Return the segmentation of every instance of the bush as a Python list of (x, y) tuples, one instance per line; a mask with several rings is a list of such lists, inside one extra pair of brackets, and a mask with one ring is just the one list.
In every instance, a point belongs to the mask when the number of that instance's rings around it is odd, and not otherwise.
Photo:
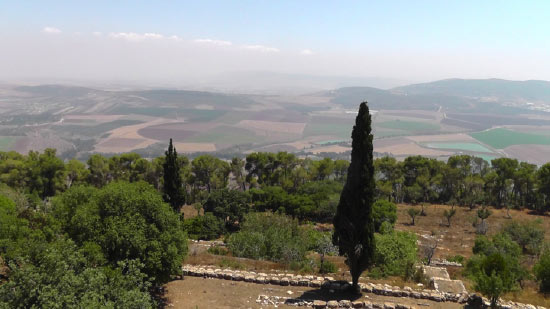
[(219, 246), (212, 246), (207, 249), (208, 254), (209, 253), (215, 255), (221, 255), (223, 256), (228, 255), (229, 252), (227, 248)]
[(417, 247), (415, 234), (407, 232), (394, 231), (394, 232), (386, 234), (375, 234), (376, 247), (375, 252), (375, 266), (373, 273), (383, 276), (404, 276), (408, 270), (407, 268), (414, 264), (417, 260)]
[(187, 253), (187, 237), (183, 229), (179, 215), (175, 213), (169, 205), (164, 202), (161, 195), (151, 186), (143, 182), (134, 183), (120, 182), (111, 183), (100, 189), (85, 187), (73, 187), (63, 194), (55, 198), (53, 202), (55, 216), (64, 224), (65, 232), (79, 245), (90, 242), (98, 245), (106, 259), (112, 267), (116, 267), (120, 261), (129, 260), (140, 260), (144, 265), (142, 271), (159, 283), (168, 281), (173, 274), (179, 274), (182, 260)]
[(533, 266), (533, 271), (537, 280), (539, 283), (539, 288), (541, 292), (546, 293), (550, 292), (550, 250), (546, 249), (541, 255), (537, 263)]
[(372, 211), (374, 222), (376, 232), (379, 232), (383, 223), (386, 222), (390, 223), (393, 227), (397, 219), (397, 208), (395, 204), (383, 199), (379, 199), (373, 204)]
[(302, 261), (305, 257), (305, 253), (316, 246), (315, 240), (308, 236), (310, 232), (307, 228), (299, 227), (298, 221), (284, 215), (269, 213), (251, 213), (246, 215), (240, 231), (229, 236), (228, 241), (228, 246), (233, 255), (243, 257), (258, 259), (264, 259), (289, 263), (293, 261)]
[(450, 262), (453, 262), (463, 264), (464, 260), (465, 260), (464, 256), (460, 255), (454, 255), (456, 256), (447, 257), (446, 260)]
[(329, 261), (326, 260), (319, 264), (319, 273), (323, 274), (334, 273), (338, 271), (338, 269), (335, 264)]
[(473, 248), (474, 257), (473, 255), (466, 264), (465, 274), (473, 280), (475, 289), (491, 299), (492, 305), (495, 306), (499, 296), (507, 292), (514, 290), (520, 282), (529, 276), (528, 272), (520, 263), (521, 249), (518, 244), (513, 241), (508, 234), (501, 233), (494, 236), (491, 240), (484, 236), (477, 237)]
[(540, 221), (535, 220), (530, 222), (524, 223), (515, 222), (511, 222), (502, 228), (502, 232), (507, 234), (521, 247), (523, 252), (533, 254), (538, 254), (542, 245), (544, 238), (545, 232), (541, 225)]
[(190, 238), (198, 240), (208, 240), (217, 239), (224, 231), (224, 224), (223, 220), (215, 217), (212, 213), (208, 212), (201, 216), (197, 216), (189, 219), (185, 219), (183, 225), (184, 230), (187, 231)]
[(32, 254), (26, 258), (26, 263), (10, 265), (11, 269), (8, 281), (0, 285), (0, 308), (155, 308), (154, 303), (149, 293), (151, 284), (140, 270), (143, 265), (137, 261), (120, 261), (116, 267), (96, 267), (90, 264), (72, 241), (60, 239), (52, 243), (35, 246)]

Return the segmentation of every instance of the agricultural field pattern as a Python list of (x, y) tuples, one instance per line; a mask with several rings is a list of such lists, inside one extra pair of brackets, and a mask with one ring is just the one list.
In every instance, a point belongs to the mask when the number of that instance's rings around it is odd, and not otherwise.
[(195, 154), (209, 152), (222, 157), (257, 151), (285, 151), (314, 156), (319, 155), (348, 158), (349, 154), (352, 128), (358, 105), (363, 101), (368, 101), (372, 112), (375, 155), (402, 158), (413, 155), (420, 155), (444, 159), (454, 154), (470, 154), (489, 160), (499, 157), (509, 157), (537, 164), (545, 164), (550, 156), (550, 82), (537, 81), (477, 80), (450, 79), (430, 83), (405, 86), (386, 90), (367, 87), (351, 87), (293, 96), (222, 93), (173, 89), (131, 89), (93, 88), (59, 85), (0, 85), (0, 151), (15, 151), (23, 153), (33, 150), (41, 151), (48, 147), (55, 148), (62, 157), (86, 159), (92, 153), (114, 154), (133, 151), (150, 158), (162, 154), (170, 137), (180, 153)]

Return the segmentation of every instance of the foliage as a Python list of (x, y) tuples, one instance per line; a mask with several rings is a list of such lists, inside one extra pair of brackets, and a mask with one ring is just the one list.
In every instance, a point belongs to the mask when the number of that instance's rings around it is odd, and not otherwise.
[(451, 225), (451, 221), (452, 217), (456, 214), (456, 210), (454, 207), (449, 210), (445, 209), (443, 213), (443, 216), (447, 219), (448, 227), (452, 226)]
[(246, 215), (240, 231), (229, 236), (227, 243), (230, 250), (234, 256), (244, 257), (256, 259), (264, 259), (289, 263), (293, 261), (302, 261), (305, 257), (306, 251), (315, 248), (316, 243), (312, 242), (311, 237), (308, 237), (308, 231), (304, 228), (299, 226), (297, 220), (294, 220), (284, 215), (269, 213), (251, 213)]
[(204, 202), (203, 206), (205, 213), (210, 212), (225, 223), (228, 228), (234, 228), (237, 224), (243, 220), (243, 216), (249, 211), (250, 205), (250, 198), (249, 193), (236, 190), (230, 190), (225, 188), (218, 190), (212, 191), (208, 196), (207, 200)]
[(164, 201), (170, 204), (175, 211), (178, 212), (185, 201), (183, 192), (182, 181), (180, 174), (180, 169), (177, 152), (175, 148), (172, 143), (172, 139), (170, 139), (168, 150), (165, 153), (165, 158), (163, 166), (164, 186), (163, 184)]
[(511, 267), (510, 260), (505, 258), (501, 253), (495, 253), (488, 256), (483, 256), (479, 258), (479, 269), (471, 276), (474, 281), (474, 289), (487, 296), (491, 302), (491, 307), (496, 308), (499, 297), (503, 294), (516, 288), (517, 282), (513, 276)]
[(377, 272), (383, 276), (404, 276), (410, 266), (416, 262), (417, 258), (417, 253), (416, 236), (412, 233), (407, 232), (393, 231), (395, 232), (384, 234), (375, 234), (376, 248), (374, 258), (375, 265), (373, 272)]
[(375, 185), (373, 159), (373, 150), (371, 128), (371, 118), (367, 104), (363, 102), (360, 106), (355, 125), (352, 131), (352, 146), (351, 163), (348, 171), (348, 175), (333, 222), (334, 226), (333, 243), (338, 246), (340, 255), (344, 255), (352, 277), (352, 285), (355, 290), (359, 292), (358, 281), (360, 274), (374, 262), (374, 224), (372, 212), (373, 198), (375, 191)]
[(201, 216), (197, 216), (189, 219), (185, 219), (183, 223), (183, 228), (187, 233), (190, 238), (198, 240), (211, 240), (216, 239), (222, 235), (224, 231), (224, 225), (223, 221), (209, 212), (208, 212)]
[(333, 263), (329, 261), (325, 260), (325, 261), (319, 263), (319, 273), (324, 274), (332, 273), (336, 273), (338, 270), (337, 266)]
[(509, 223), (502, 228), (502, 232), (508, 234), (512, 240), (514, 240), (522, 249), (524, 253), (534, 254), (538, 254), (542, 245), (544, 238), (545, 232), (541, 225), (541, 221), (534, 221), (522, 223), (514, 221)]
[(407, 210), (407, 213), (411, 219), (411, 225), (415, 225), (415, 220), (417, 216), (421, 214), (421, 211), (413, 207), (412, 207)]
[(484, 236), (477, 237), (473, 249), (474, 256), (467, 261), (465, 272), (474, 282), (474, 288), (485, 295), (491, 300), (492, 306), (495, 306), (499, 296), (516, 288), (520, 282), (528, 277), (527, 270), (520, 264), (521, 248), (507, 234), (501, 233), (496, 235), (491, 239)]
[(54, 199), (54, 212), (57, 218), (64, 223), (64, 231), (79, 245), (92, 241), (100, 247), (105, 258), (115, 267), (119, 261), (138, 259), (144, 264), (143, 271), (157, 282), (166, 282), (172, 274), (178, 273), (181, 261), (187, 252), (186, 236), (183, 231), (179, 216), (170, 209), (169, 205), (164, 203), (160, 194), (149, 185), (142, 182), (136, 183), (114, 182), (100, 189), (93, 189), (82, 187), (69, 189), (66, 193)]
[(379, 199), (373, 204), (372, 209), (372, 213), (374, 221), (375, 231), (380, 232), (382, 224), (385, 222), (389, 223), (392, 227), (394, 225), (397, 219), (397, 208), (395, 204), (386, 200)]
[(537, 280), (539, 283), (539, 288), (541, 292), (546, 293), (550, 292), (550, 250), (546, 249), (540, 256), (539, 259), (533, 268), (533, 271)]
[(228, 252), (227, 248), (220, 246), (210, 246), (207, 250), (208, 253), (215, 255), (228, 255), (229, 251)]
[(95, 267), (89, 264), (83, 253), (79, 251), (73, 242), (61, 239), (50, 244), (35, 247), (31, 255), (23, 263), (10, 265), (9, 280), (4, 284), (0, 285), (0, 307), (4, 306), (12, 308), (75, 308), (79, 307), (92, 308), (154, 308), (154, 303), (148, 291), (151, 285), (140, 270), (143, 265), (136, 261), (119, 261), (115, 267)]

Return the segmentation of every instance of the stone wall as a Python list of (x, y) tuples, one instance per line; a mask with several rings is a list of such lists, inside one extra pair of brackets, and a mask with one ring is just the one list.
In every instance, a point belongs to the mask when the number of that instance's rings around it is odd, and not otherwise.
[[(182, 275), (209, 278), (213, 278), (236, 281), (241, 281), (260, 284), (268, 284), (284, 286), (300, 286), (318, 288), (324, 289), (329, 293), (346, 290), (350, 286), (350, 282), (333, 280), (335, 279), (329, 276), (297, 275), (289, 273), (283, 273), (271, 274), (218, 268), (211, 266), (184, 265), (182, 268)], [(423, 299), (438, 302), (451, 302), (463, 304), (479, 301), (488, 307), (489, 303), (487, 299), (479, 297), (475, 294), (461, 293), (451, 293), (434, 290), (414, 290), (409, 287), (400, 288), (396, 286), (368, 283), (359, 283), (361, 287), (362, 292), (385, 296), (400, 297), (405, 297), (417, 299)], [(284, 300), (285, 304), (294, 305), (310, 306), (316, 308), (364, 308), (387, 309), (409, 309), (408, 306), (393, 303), (375, 304), (367, 302), (333, 301), (326, 302), (317, 300), (313, 300), (293, 299), (289, 298)], [(546, 309), (543, 307), (537, 307), (514, 302), (501, 300), (500, 305), (501, 309)], [(280, 296), (277, 301), (281, 301)]]

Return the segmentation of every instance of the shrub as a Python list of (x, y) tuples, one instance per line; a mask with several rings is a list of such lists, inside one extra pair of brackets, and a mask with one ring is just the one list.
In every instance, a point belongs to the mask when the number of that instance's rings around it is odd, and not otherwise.
[(383, 223), (386, 222), (393, 226), (397, 219), (397, 208), (395, 204), (383, 199), (379, 199), (373, 204), (372, 211), (374, 222), (376, 232), (379, 232)]
[(491, 240), (484, 236), (477, 237), (473, 248), (474, 257), (473, 255), (466, 264), (465, 274), (469, 276), (474, 282), (474, 288), (492, 300), (492, 306), (496, 306), (496, 302), (499, 296), (507, 292), (514, 290), (521, 281), (529, 276), (526, 269), (520, 264), (519, 259), (521, 255), (521, 248), (507, 234), (501, 233), (494, 236)]
[(215, 255), (221, 255), (223, 256), (228, 254), (229, 252), (227, 248), (220, 246), (212, 246), (207, 249), (208, 254), (209, 253)]
[(533, 271), (537, 280), (539, 283), (539, 288), (541, 292), (546, 293), (550, 292), (550, 250), (546, 249), (541, 255), (537, 263), (533, 266)]
[(197, 216), (189, 219), (185, 219), (183, 225), (184, 230), (187, 231), (190, 238), (198, 240), (208, 240), (217, 239), (224, 231), (224, 223), (222, 219), (215, 217), (212, 213), (208, 212), (201, 216)]
[(446, 260), (450, 262), (453, 262), (463, 264), (464, 260), (465, 260), (464, 256), (460, 255), (454, 255), (456, 256), (447, 257)]
[(287, 216), (279, 214), (267, 213), (251, 213), (246, 215), (240, 231), (229, 236), (228, 241), (228, 246), (233, 255), (243, 257), (258, 259), (264, 259), (289, 263), (293, 261), (300, 261), (304, 259), (306, 251), (312, 249), (316, 245), (309, 236), (311, 231), (298, 225), (298, 221)]
[(541, 225), (541, 222), (535, 220), (530, 222), (524, 223), (515, 222), (511, 222), (502, 228), (502, 232), (508, 234), (522, 249), (523, 253), (538, 254), (543, 242), (545, 232)]
[(374, 273), (378, 273), (382, 276), (404, 276), (408, 268), (416, 262), (417, 258), (417, 247), (415, 234), (407, 232), (394, 231), (394, 232), (386, 234), (375, 234), (376, 245), (375, 254), (375, 268)]
[(334, 263), (326, 260), (319, 264), (319, 273), (324, 274), (330, 273), (334, 273), (338, 271), (338, 269)]

